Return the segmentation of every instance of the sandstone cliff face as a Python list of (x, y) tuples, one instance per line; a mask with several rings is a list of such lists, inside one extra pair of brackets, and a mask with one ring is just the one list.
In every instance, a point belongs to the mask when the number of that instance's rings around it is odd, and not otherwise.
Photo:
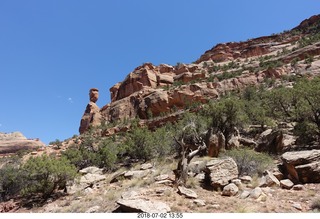
[[(316, 42), (306, 46), (300, 46), (300, 40), (308, 34), (320, 29), (320, 16), (316, 15), (306, 20), (291, 31), (287, 31), (281, 34), (261, 37), (242, 42), (235, 42), (219, 44), (207, 51), (193, 64), (178, 64), (174, 66), (163, 64), (156, 66), (151, 63), (145, 63), (135, 69), (122, 81), (110, 88), (111, 102), (100, 109), (93, 101), (89, 103), (81, 122), (79, 133), (85, 132), (91, 124), (95, 126), (101, 124), (102, 119), (109, 122), (131, 118), (149, 119), (164, 114), (173, 113), (180, 109), (184, 109), (194, 104), (201, 104), (218, 98), (222, 95), (232, 91), (238, 91), (248, 86), (257, 86), (265, 82), (269, 79), (276, 80), (288, 76), (311, 74), (315, 75), (320, 73), (320, 62), (319, 58), (320, 52), (320, 43)], [(311, 56), (316, 58), (310, 63), (306, 64), (304, 60)], [(284, 86), (292, 86), (289, 82), (285, 82)]]
[(14, 132), (12, 133), (0, 133), (0, 155), (3, 155), (15, 153), (22, 150), (34, 150), (41, 147), (44, 147), (45, 145), (44, 143), (37, 139), (27, 139), (22, 133), (18, 132)]

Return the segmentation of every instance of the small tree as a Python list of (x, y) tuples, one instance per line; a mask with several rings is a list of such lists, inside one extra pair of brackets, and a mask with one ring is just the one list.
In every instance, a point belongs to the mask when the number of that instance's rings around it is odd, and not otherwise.
[(77, 170), (67, 159), (63, 158), (57, 159), (53, 157), (47, 156), (42, 156), (40, 157), (30, 158), (22, 167), (21, 171), (24, 173), (24, 186), (22, 190), (22, 195), (28, 197), (33, 196), (37, 194), (41, 195), (42, 198), (46, 199), (52, 195), (56, 189), (66, 189), (67, 182), (73, 180), (76, 176)]
[(207, 133), (213, 134), (207, 130), (208, 129), (210, 121), (205, 117), (201, 115), (193, 113), (186, 113), (182, 119), (174, 126), (175, 129), (173, 139), (175, 140), (176, 150), (179, 159), (177, 167), (174, 171), (175, 177), (175, 181), (176, 185), (185, 185), (187, 181), (188, 175), (188, 168), (189, 164), (194, 157), (198, 155), (206, 155), (207, 153), (206, 137)]
[(210, 102), (205, 108), (203, 112), (205, 116), (210, 116), (212, 120), (211, 126), (214, 133), (222, 132), (225, 137), (226, 141), (226, 150), (227, 148), (227, 143), (231, 137), (236, 127), (241, 127), (248, 122), (248, 118), (244, 110), (244, 102), (240, 99), (233, 97), (227, 97), (215, 102)]
[[(175, 177), (175, 181), (176, 185), (185, 185), (187, 181), (188, 175), (188, 166), (190, 162), (195, 156), (200, 154), (202, 152), (207, 150), (207, 147), (203, 138), (201, 137), (200, 136), (196, 130), (195, 123), (191, 123), (189, 124), (183, 128), (183, 132), (182, 136), (180, 136), (179, 140), (176, 136), (174, 138), (179, 148), (180, 153), (179, 154), (179, 159), (177, 167), (174, 171)], [(185, 142), (186, 138), (188, 141), (188, 143)]]
[(317, 140), (320, 141), (320, 80), (318, 77), (312, 80), (302, 80), (294, 87), (295, 91), (295, 95), (300, 99), (297, 104), (296, 115), (297, 126), (295, 128), (296, 134), (306, 137), (308, 136), (309, 140), (319, 139)]
[(131, 129), (131, 130), (126, 136), (125, 146), (128, 153), (130, 157), (137, 159), (142, 159), (146, 161), (154, 157), (155, 155), (154, 150), (155, 152), (155, 147), (154, 142), (152, 138), (152, 133), (147, 128), (143, 128), (139, 127), (135, 124), (134, 123)]

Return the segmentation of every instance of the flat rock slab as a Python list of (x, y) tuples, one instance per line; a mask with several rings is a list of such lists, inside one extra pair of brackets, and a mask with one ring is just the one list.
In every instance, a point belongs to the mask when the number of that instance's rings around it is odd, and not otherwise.
[(167, 174), (161, 174), (163, 175), (156, 176), (155, 179), (157, 181), (161, 181), (169, 179), (169, 175)]
[(106, 179), (106, 176), (98, 174), (93, 174), (89, 173), (85, 175), (80, 178), (80, 184), (85, 183), (89, 185), (92, 184), (96, 183), (100, 181), (102, 181)]
[(291, 189), (294, 185), (294, 183), (289, 179), (284, 179), (286, 180), (281, 180), (280, 183), (281, 188), (287, 189)]
[(191, 190), (181, 186), (178, 187), (179, 194), (183, 195), (188, 198), (192, 198), (196, 199), (198, 196), (195, 192)]
[(320, 183), (320, 150), (309, 150), (307, 151), (302, 151), (288, 152), (284, 153), (281, 157), (282, 162), (283, 160), (283, 165), (290, 176), (290, 179), (295, 183)]
[(119, 210), (122, 212), (128, 212), (132, 213), (137, 212), (156, 213), (166, 213), (171, 211), (170, 207), (165, 203), (164, 202), (148, 200), (140, 199), (134, 199), (128, 200), (122, 199), (117, 201), (117, 204), (120, 205)]
[(205, 206), (206, 204), (204, 200), (196, 199), (192, 201), (194, 202), (192, 203), (194, 203), (198, 206)]
[(145, 170), (153, 168), (153, 165), (150, 163), (146, 163), (142, 164), (140, 168), (141, 170)]
[(150, 173), (150, 170), (131, 170), (133, 171), (129, 171), (124, 174), (124, 177), (127, 178), (131, 179), (132, 178), (142, 178), (146, 176)]
[(80, 170), (79, 173), (84, 174), (89, 174), (87, 173), (94, 174), (98, 174), (102, 175), (103, 174), (103, 170), (97, 167), (93, 166), (89, 167), (88, 167)]

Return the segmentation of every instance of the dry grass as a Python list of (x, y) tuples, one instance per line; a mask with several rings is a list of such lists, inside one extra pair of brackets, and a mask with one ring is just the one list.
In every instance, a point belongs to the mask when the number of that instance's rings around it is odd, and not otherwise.
[(185, 186), (188, 188), (194, 188), (192, 189), (197, 188), (201, 185), (200, 184), (199, 179), (198, 179), (194, 177), (188, 177), (187, 181)]

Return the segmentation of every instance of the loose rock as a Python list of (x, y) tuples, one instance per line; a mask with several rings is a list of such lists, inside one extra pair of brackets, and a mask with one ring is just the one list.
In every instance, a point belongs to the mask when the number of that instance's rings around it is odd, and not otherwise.
[(257, 187), (251, 191), (250, 194), (250, 198), (257, 199), (262, 195), (262, 189), (259, 187)]
[(192, 198), (196, 199), (198, 196), (195, 192), (191, 190), (181, 186), (179, 186), (178, 189), (179, 193), (183, 195), (188, 198)]
[(294, 185), (292, 181), (288, 179), (284, 179), (286, 180), (281, 180), (280, 183), (281, 188), (287, 189), (291, 189)]
[(223, 188), (222, 195), (227, 196), (234, 196), (238, 193), (239, 189), (238, 188), (234, 183), (231, 183), (229, 184)]

